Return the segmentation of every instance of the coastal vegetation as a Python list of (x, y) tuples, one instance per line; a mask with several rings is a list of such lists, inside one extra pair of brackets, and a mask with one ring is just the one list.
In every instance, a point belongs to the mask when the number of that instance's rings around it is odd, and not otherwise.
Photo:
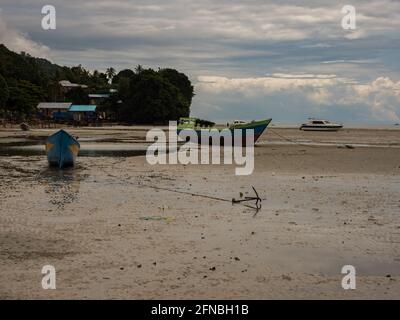
[[(107, 98), (98, 101), (98, 110), (107, 115), (107, 119), (117, 122), (130, 124), (137, 123), (165, 123), (169, 121), (189, 116), (192, 99), (194, 95), (192, 84), (186, 75), (174, 69), (146, 69), (139, 65), (134, 70), (126, 69), (118, 72), (111, 66), (104, 72), (96, 70), (91, 72), (80, 65), (71, 67), (56, 65), (45, 59), (33, 57), (26, 53), (22, 52), (18, 54), (7, 49), (4, 45), (0, 43), (0, 118), (13, 122), (34, 120), (37, 116), (37, 106), (39, 102), (70, 102), (74, 104), (90, 104), (89, 93), (107, 94)], [(77, 86), (71, 90), (64, 90), (59, 84), (64, 81)]]

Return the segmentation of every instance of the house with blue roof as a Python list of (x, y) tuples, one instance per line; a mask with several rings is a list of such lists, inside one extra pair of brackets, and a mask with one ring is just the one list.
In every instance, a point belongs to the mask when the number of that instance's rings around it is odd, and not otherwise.
[(46, 102), (38, 104), (37, 108), (42, 118), (52, 119), (58, 122), (80, 122), (84, 121), (87, 122), (91, 122), (97, 120), (97, 105), (74, 105), (71, 103), (49, 103)]
[(97, 106), (95, 105), (71, 105), (68, 111), (72, 116), (74, 121), (92, 121), (97, 119), (97, 115), (96, 112)]

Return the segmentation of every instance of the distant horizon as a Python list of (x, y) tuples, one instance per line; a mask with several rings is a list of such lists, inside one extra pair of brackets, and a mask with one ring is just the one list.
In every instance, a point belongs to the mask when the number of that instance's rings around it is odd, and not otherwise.
[[(371, 123), (363, 122), (365, 123), (359, 122), (342, 122), (338, 121), (337, 123), (343, 124), (344, 129), (349, 128), (359, 129), (366, 128), (372, 128), (377, 129), (375, 128), (400, 129), (400, 123), (382, 123), (374, 122), (376, 123), (370, 122)], [(301, 124), (306, 123), (308, 119), (303, 120), (305, 121), (293, 122), (289, 122), (275, 121), (272, 119), (270, 126), (283, 127), (289, 127), (298, 128)], [(242, 120), (247, 121), (258, 120), (260, 119), (235, 119), (225, 120), (204, 119), (206, 120), (210, 120), (214, 122), (218, 125), (224, 125), (230, 123), (234, 120)], [(337, 122), (329, 119), (322, 119), (324, 120), (328, 120), (332, 122)]]

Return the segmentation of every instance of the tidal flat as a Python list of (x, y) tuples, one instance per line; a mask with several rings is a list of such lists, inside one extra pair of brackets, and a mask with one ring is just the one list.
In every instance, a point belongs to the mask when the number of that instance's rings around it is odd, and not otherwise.
[[(235, 165), (148, 165), (145, 155), (149, 143), (145, 138), (148, 126), (122, 127), (70, 128), (69, 132), (80, 138), (81, 152), (75, 168), (61, 170), (48, 168), (43, 145), (46, 138), (55, 129), (36, 129), (26, 132), (15, 129), (0, 129), (0, 298), (5, 299), (212, 299), (312, 299), (373, 299), (400, 299), (400, 129), (345, 129), (338, 132), (304, 132), (297, 129), (272, 127), (265, 132), (255, 150), (255, 170), (251, 176), (235, 176)], [(41, 285), (43, 265), (54, 265), (57, 273), (57, 290), (44, 290)], [(353, 265), (357, 271), (357, 290), (342, 290), (343, 265)], [(253, 195), (253, 185), (262, 199), (262, 208), (258, 211), (241, 204), (232, 204), (231, 199)]]

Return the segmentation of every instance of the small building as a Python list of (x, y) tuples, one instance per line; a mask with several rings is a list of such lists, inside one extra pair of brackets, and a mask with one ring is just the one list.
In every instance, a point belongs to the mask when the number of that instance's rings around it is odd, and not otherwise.
[(89, 94), (88, 96), (90, 100), (90, 104), (92, 104), (94, 105), (99, 103), (110, 97), (110, 94)]
[(69, 109), (69, 111), (73, 116), (73, 120), (78, 121), (93, 121), (97, 119), (96, 111), (97, 107), (96, 105), (71, 105)]
[(37, 108), (41, 115), (46, 118), (53, 118), (53, 114), (56, 113), (67, 113), (71, 107), (72, 103), (66, 102), (68, 103), (50, 102), (42, 102), (37, 105)]
[(64, 88), (69, 89), (77, 88), (80, 87), (84, 89), (88, 88), (88, 86), (86, 85), (84, 85), (72, 83), (70, 81), (66, 80), (61, 80), (60, 82), (59, 80), (59, 85)]
[(69, 91), (78, 89), (79, 88), (86, 89), (89, 87), (86, 85), (84, 85), (73, 83), (67, 80), (62, 80), (58, 82), (59, 86), (59, 93), (61, 97), (61, 98), (65, 98), (65, 96)]

